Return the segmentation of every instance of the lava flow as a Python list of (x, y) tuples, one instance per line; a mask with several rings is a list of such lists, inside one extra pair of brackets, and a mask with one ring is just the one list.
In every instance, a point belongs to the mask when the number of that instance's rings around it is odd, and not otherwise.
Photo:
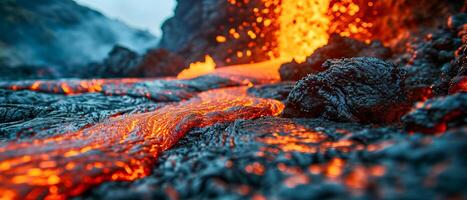
[(167, 106), (153, 112), (135, 115), (123, 116), (110, 119), (104, 123), (76, 132), (67, 133), (47, 139), (8, 143), (0, 147), (0, 192), (2, 199), (45, 198), (55, 199), (77, 195), (93, 185), (106, 181), (128, 181), (137, 179), (148, 175), (158, 154), (174, 145), (186, 132), (194, 128), (208, 126), (216, 123), (229, 122), (239, 119), (250, 119), (265, 116), (275, 115), (281, 112), (283, 107), (282, 103), (277, 101), (248, 97), (246, 93), (247, 87), (240, 87), (236, 88), (212, 90), (200, 94), (191, 100), (175, 105)]
[[(0, 199), (62, 199), (78, 195), (93, 186), (108, 181), (132, 181), (149, 175), (157, 157), (164, 151), (173, 146), (190, 130), (209, 126), (218, 123), (232, 122), (238, 119), (253, 119), (265, 116), (275, 116), (282, 112), (284, 105), (279, 101), (248, 96), (248, 87), (231, 87), (211, 90), (199, 93), (188, 100), (170, 104), (152, 112), (114, 117), (94, 126), (44, 139), (21, 140), (0, 144)], [(372, 1), (332, 0), (261, 0), (265, 7), (261, 10), (257, 8), (250, 9), (255, 18), (253, 22), (235, 22), (240, 27), (226, 27), (215, 38), (219, 44), (227, 44), (231, 40), (243, 40), (246, 45), (233, 48), (226, 48), (228, 53), (252, 62), (268, 60), (264, 62), (217, 68), (213, 58), (207, 55), (205, 62), (194, 63), (177, 77), (180, 79), (187, 79), (206, 74), (235, 80), (238, 85), (252, 85), (276, 82), (280, 80), (278, 70), (281, 64), (294, 59), (301, 63), (318, 48), (326, 44), (331, 33), (336, 33), (362, 40), (378, 39), (374, 33), (375, 23), (384, 24), (385, 20), (378, 21), (372, 18), (389, 6)], [(141, 79), (116, 79), (110, 80), (24, 81), (20, 84), (0, 83), (0, 87), (15, 90), (28, 90), (66, 94), (74, 94), (92, 92), (102, 92), (105, 85), (131, 85), (146, 81)], [(262, 142), (273, 145), (282, 146), (284, 151), (308, 152), (312, 153), (320, 150), (316, 148), (306, 148), (295, 140), (291, 140), (281, 134), (274, 134), (269, 138), (265, 138)], [(310, 133), (297, 127), (290, 128), (298, 130), (290, 135), (300, 137), (303, 141), (311, 143), (323, 140), (324, 136), (317, 132)], [(238, 7), (245, 6), (249, 1), (227, 0), (231, 4)], [(345, 148), (353, 144), (344, 142), (337, 144), (324, 144), (328, 146)], [(390, 42), (388, 38), (398, 34), (388, 34), (383, 42)], [(336, 160), (334, 165), (339, 166), (343, 165), (342, 160)], [(224, 63), (233, 63), (230, 56)], [(272, 32), (273, 37), (267, 37)], [(276, 41), (268, 41), (272, 38)]]

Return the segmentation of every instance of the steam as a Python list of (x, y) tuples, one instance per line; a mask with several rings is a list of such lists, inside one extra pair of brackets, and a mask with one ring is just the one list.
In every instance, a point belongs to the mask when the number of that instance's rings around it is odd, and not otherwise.
[[(8, 36), (0, 38), (0, 61), (9, 66), (22, 65), (31, 65), (47, 67), (62, 71), (78, 66), (82, 66), (92, 62), (102, 61), (115, 45), (119, 45), (124, 46), (141, 53), (150, 48), (157, 46), (158, 40), (148, 32), (134, 29), (119, 21), (110, 19), (95, 11), (78, 5), (71, 1), (59, 2), (54, 1), (46, 5), (35, 7), (30, 11), (35, 14), (23, 21), (14, 22), (10, 26), (12, 30), (7, 32)], [(28, 3), (23, 3), (23, 6), (28, 6)]]

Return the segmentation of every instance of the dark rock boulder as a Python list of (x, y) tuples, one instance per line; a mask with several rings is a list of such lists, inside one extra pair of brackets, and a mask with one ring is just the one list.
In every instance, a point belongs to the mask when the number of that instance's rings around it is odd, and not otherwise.
[(90, 68), (96, 68), (97, 74), (98, 74), (104, 77), (117, 77), (121, 76), (128, 75), (132, 69), (132, 67), (137, 66), (140, 62), (140, 56), (135, 52), (125, 47), (117, 45), (112, 50), (109, 54), (107, 58), (105, 58), (101, 64), (93, 65), (95, 66)]
[(403, 88), (403, 77), (404, 71), (391, 64), (375, 58), (363, 58), (339, 59), (327, 60), (322, 66), (326, 71), (316, 74), (311, 74), (299, 81), (288, 97), (285, 110), (282, 114), (285, 117), (292, 117), (296, 118), (303, 117), (315, 118), (322, 117), (331, 120), (338, 121), (368, 123), (386, 123), (398, 121), (403, 114), (405, 114), (409, 106)]
[(141, 62), (132, 73), (133, 76), (144, 77), (156, 77), (175, 76), (188, 66), (183, 57), (164, 49), (154, 49), (147, 52), (142, 58)]
[(256, 97), (273, 99), (285, 102), (289, 94), (294, 87), (295, 86), (295, 82), (290, 82), (284, 81), (286, 82), (282, 82), (276, 83), (263, 85), (251, 87), (248, 91), (249, 94)]
[(457, 94), (438, 98), (434, 98), (427, 101), (420, 107), (411, 112), (403, 117), (402, 120), (407, 130), (412, 131), (418, 131), (426, 133), (435, 133), (444, 132), (448, 129), (452, 128), (465, 126), (467, 123), (467, 93), (459, 93)]
[(391, 55), (391, 51), (382, 45), (382, 43), (375, 41), (369, 45), (357, 40), (340, 36), (336, 34), (332, 34), (327, 45), (316, 50), (312, 55), (308, 57), (304, 63), (298, 63), (295, 61), (282, 65), (280, 69), (280, 73), (282, 81), (297, 81), (311, 73), (314, 74), (323, 71), (322, 65), (326, 60), (336, 58), (365, 57), (373, 57), (383, 59), (389, 58)]
[(90, 64), (89, 71), (81, 72), (81, 77), (94, 77), (96, 76), (109, 78), (120, 77), (160, 77), (175, 76), (183, 70), (188, 65), (182, 57), (165, 49), (156, 49), (150, 50), (143, 55), (142, 56), (135, 52), (125, 47), (119, 46), (115, 46), (106, 59), (101, 63), (96, 63)]

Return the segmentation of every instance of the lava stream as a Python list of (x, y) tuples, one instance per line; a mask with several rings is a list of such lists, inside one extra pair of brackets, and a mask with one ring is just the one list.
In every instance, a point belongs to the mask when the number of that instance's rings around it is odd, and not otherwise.
[(91, 186), (107, 181), (131, 181), (148, 175), (159, 153), (171, 147), (188, 131), (194, 128), (208, 126), (216, 123), (229, 122), (239, 119), (249, 119), (275, 115), (281, 112), (284, 104), (274, 100), (249, 97), (247, 93), (247, 86), (213, 90), (201, 93), (187, 101), (165, 107), (149, 113), (123, 116), (109, 119), (105, 122), (76, 132), (72, 132), (49, 138), (7, 143), (0, 147), (0, 199), (17, 199), (32, 198), (61, 199), (79, 194)]

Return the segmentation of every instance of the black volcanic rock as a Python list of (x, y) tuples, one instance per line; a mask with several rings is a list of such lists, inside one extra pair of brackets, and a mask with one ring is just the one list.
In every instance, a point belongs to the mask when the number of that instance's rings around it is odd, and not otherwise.
[(154, 49), (150, 50), (143, 55), (141, 55), (125, 47), (119, 46), (117, 44), (102, 63), (93, 63), (88, 66), (88, 71), (80, 72), (76, 72), (81, 74), (81, 77), (104, 77), (108, 78), (123, 77), (160, 77), (175, 76), (183, 70), (188, 65), (182, 57), (176, 54), (163, 49)]
[(386, 123), (398, 121), (402, 115), (406, 113), (408, 107), (403, 88), (403, 77), (404, 71), (391, 64), (375, 58), (363, 58), (339, 59), (332, 59), (325, 62), (322, 67), (327, 70), (317, 74), (311, 74), (299, 81), (288, 97), (285, 110), (282, 115), (286, 117), (304, 117), (315, 118), (322, 117), (330, 120), (351, 122), (370, 123)]
[(176, 54), (164, 49), (154, 49), (149, 51), (143, 56), (140, 64), (136, 68), (133, 72), (134, 76), (145, 77), (158, 77), (175, 76), (188, 66), (184, 58)]
[(96, 11), (78, 4), (72, 0), (1, 0), (0, 5), (0, 29), (2, 33), (0, 37), (0, 59), (4, 60), (5, 64), (12, 66), (21, 65), (33, 65), (54, 67), (63, 74), (70, 68), (81, 66), (93, 61), (98, 61), (104, 58), (114, 45), (119, 44), (142, 51), (157, 44), (157, 39), (148, 32), (137, 30), (128, 26), (121, 22), (110, 19)]
[(327, 45), (316, 50), (312, 55), (308, 57), (304, 63), (298, 63), (295, 61), (282, 65), (280, 69), (280, 73), (282, 81), (297, 81), (309, 74), (314, 74), (323, 71), (322, 64), (328, 59), (339, 58), (362, 57), (373, 57), (383, 59), (389, 58), (391, 55), (391, 50), (383, 46), (380, 42), (376, 41), (373, 42), (369, 45), (354, 39), (343, 37), (333, 33), (330, 38)]
[[(140, 56), (135, 52), (125, 47), (121, 46), (115, 46), (109, 54), (107, 58), (105, 58), (101, 64), (94, 64), (91, 68), (94, 72), (94, 68), (99, 76), (104, 77), (117, 77), (122, 76), (129, 75), (130, 71), (136, 66), (140, 63)], [(93, 74), (94, 76), (97, 74)]]
[(270, 199), (430, 199), (436, 198), (443, 199), (457, 195), (465, 196), (467, 192), (462, 184), (467, 180), (465, 151), (467, 146), (467, 138), (466, 129), (452, 130), (439, 137), (419, 134), (411, 135), (404, 131), (385, 128), (374, 129), (350, 123), (339, 123), (318, 119), (300, 119), (263, 118), (255, 120), (239, 120), (229, 124), (218, 124), (204, 129), (191, 131), (174, 147), (160, 155), (151, 175), (138, 181), (128, 182), (109, 182), (93, 188), (82, 199), (169, 199), (176, 194), (179, 199), (252, 199), (256, 197)]
[(461, 83), (465, 78), (467, 67), (466, 63), (467, 22), (465, 16), (462, 14), (450, 16), (450, 18), (445, 26), (432, 33), (428, 34), (424, 39), (412, 42), (408, 46), (406, 55), (397, 55), (394, 62), (403, 67), (407, 72), (405, 83), (407, 91), (414, 94), (420, 93), (417, 91), (430, 91), (428, 95), (413, 95), (413, 100), (423, 100), (435, 96), (441, 96), (458, 91), (462, 91)]
[(445, 132), (447, 129), (465, 126), (467, 123), (467, 93), (458, 93), (458, 94), (442, 97), (430, 99), (424, 103), (421, 107), (416, 109), (403, 117), (402, 120), (407, 130), (412, 131), (420, 131), (426, 133), (436, 133)]

